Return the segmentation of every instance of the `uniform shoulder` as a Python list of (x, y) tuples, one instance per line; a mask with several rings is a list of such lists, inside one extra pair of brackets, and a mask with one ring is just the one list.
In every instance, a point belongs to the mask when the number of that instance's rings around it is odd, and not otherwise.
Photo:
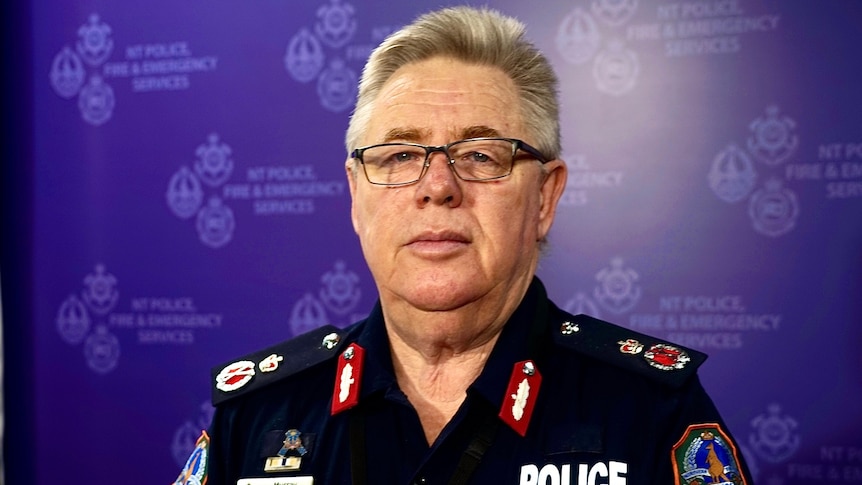
[(618, 368), (639, 374), (651, 380), (676, 388), (680, 387), (697, 373), (697, 369), (707, 358), (706, 354), (674, 344), (592, 317), (582, 314), (575, 316), (556, 308), (551, 312), (554, 340), (559, 345)]
[(338, 355), (339, 350), (345, 343), (350, 328), (343, 330), (327, 325), (278, 344), (257, 351), (215, 367), (211, 370), (212, 378), (212, 403), (216, 406), (226, 401), (244, 395), (272, 384), (316, 366)]

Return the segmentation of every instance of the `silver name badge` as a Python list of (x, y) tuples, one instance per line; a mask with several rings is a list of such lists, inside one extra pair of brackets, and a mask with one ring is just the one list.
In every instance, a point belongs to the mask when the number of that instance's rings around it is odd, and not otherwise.
[(251, 478), (239, 479), (236, 483), (236, 485), (313, 485), (313, 477), (309, 476), (297, 476), (293, 477), (283, 477), (261, 478)]

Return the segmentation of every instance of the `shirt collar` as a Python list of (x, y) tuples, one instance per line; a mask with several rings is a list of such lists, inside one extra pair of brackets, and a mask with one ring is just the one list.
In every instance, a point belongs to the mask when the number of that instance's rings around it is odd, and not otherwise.
[[(539, 355), (531, 355), (530, 343), (533, 325), (545, 325), (545, 322), (535, 322), (538, 313), (539, 305), (547, 305), (547, 297), (543, 286), (539, 279), (534, 277), (523, 299), (503, 328), (482, 372), (470, 387), (468, 393), (475, 392), (496, 407), (503, 399), (514, 362), (528, 359), (537, 360)], [(362, 399), (378, 392), (386, 392), (398, 388), (395, 378), (388, 335), (386, 331), (381, 305), (378, 299), (356, 338), (356, 342), (366, 350), (366, 357), (364, 377), (360, 394)]]

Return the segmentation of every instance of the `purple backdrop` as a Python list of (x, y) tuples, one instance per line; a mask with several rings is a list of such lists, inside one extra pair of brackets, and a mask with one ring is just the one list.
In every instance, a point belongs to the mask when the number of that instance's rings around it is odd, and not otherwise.
[[(342, 327), (365, 314), (377, 296), (350, 225), (343, 138), (359, 72), (368, 53), (387, 34), (440, 2), (317, 0), (309, 2), (116, 2), (93, 0), (66, 3), (32, 0), (31, 131), (25, 164), (33, 168), (21, 193), (32, 213), (27, 223), (32, 241), (20, 274), (5, 272), (3, 281), (26, 282), (26, 299), (10, 304), (31, 321), (7, 322), (6, 332), (33, 346), (7, 365), (30, 373), (26, 390), (5, 397), (30, 414), (16, 441), (17, 460), (6, 467), (31, 483), (166, 483), (174, 478), (210, 415), (208, 369), (214, 364), (329, 322)], [(862, 303), (862, 75), (862, 4), (853, 0), (818, 2), (588, 0), (543, 2), (542, 8), (512, 0), (487, 3), (526, 21), (531, 37), (556, 65), (561, 83), (563, 146), (571, 177), (540, 273), (556, 302), (570, 311), (587, 313), (710, 353), (701, 377), (726, 418), (760, 484), (862, 482), (861, 341)]]

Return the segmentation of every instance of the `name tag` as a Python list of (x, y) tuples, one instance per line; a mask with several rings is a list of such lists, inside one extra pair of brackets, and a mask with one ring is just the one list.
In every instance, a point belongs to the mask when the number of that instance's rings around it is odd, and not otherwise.
[(313, 485), (313, 476), (297, 476), (295, 477), (283, 477), (261, 478), (247, 478), (238, 480), (236, 485)]

